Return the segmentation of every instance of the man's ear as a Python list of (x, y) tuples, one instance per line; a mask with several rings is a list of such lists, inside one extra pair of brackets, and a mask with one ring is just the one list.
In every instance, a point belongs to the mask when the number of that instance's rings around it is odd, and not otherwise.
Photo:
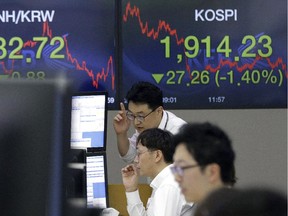
[(163, 154), (161, 150), (156, 150), (155, 153), (155, 157), (154, 155), (155, 161), (156, 163), (162, 160), (163, 158)]
[(164, 107), (160, 106), (156, 109), (157, 114), (162, 114), (163, 110), (163, 108)]
[(208, 177), (209, 181), (209, 182), (214, 183), (221, 181), (222, 181), (221, 178), (221, 169), (219, 165), (215, 163), (214, 163), (207, 165), (206, 169), (206, 173)]

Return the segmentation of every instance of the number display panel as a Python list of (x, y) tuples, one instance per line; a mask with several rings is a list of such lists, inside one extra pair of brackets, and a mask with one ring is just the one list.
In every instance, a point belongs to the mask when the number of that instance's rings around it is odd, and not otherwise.
[(130, 87), (130, 83), (142, 80), (147, 80), (157, 85), (163, 90), (165, 107), (170, 109), (225, 108), (274, 108), (287, 107), (287, 1), (281, 0), (276, 4), (268, 0), (236, 1), (203, 1), (197, 0), (193, 1), (181, 0), (177, 1), (167, 0), (152, 1), (132, 0), (122, 0), (121, 25), (122, 73), (123, 93), (120, 98), (124, 98), (127, 91)]
[(19, 0), (7, 1), (1, 1), (0, 20), (0, 26), (1, 30), (0, 39), (0, 79), (29, 79), (42, 80), (63, 77), (73, 80), (73, 87), (75, 92), (90, 91), (107, 91), (109, 95), (109, 108), (113, 108), (115, 104), (116, 89), (115, 58), (115, 4), (114, 0), (67, 0), (61, 1), (53, 0), (49, 1), (39, 0), (29, 0), (23, 1)]

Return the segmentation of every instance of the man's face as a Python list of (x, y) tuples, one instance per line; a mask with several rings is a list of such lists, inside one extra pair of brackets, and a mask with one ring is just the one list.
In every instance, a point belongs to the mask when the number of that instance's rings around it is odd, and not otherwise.
[[(163, 109), (161, 106), (154, 110), (151, 110), (148, 106), (148, 104), (137, 104), (131, 101), (130, 101), (128, 105), (128, 112), (132, 114), (135, 118), (132, 122), (136, 130), (140, 133), (145, 130), (148, 129), (153, 128), (157, 128), (159, 125), (161, 121), (162, 117)], [(140, 120), (136, 117), (138, 116), (144, 120), (142, 121), (138, 121)]]
[(154, 169), (155, 171), (154, 155), (155, 151), (149, 151), (148, 148), (142, 145), (140, 141), (137, 145), (137, 154), (135, 159), (134, 160), (135, 165), (141, 176), (145, 176), (153, 178), (155, 177), (154, 174), (155, 176)]
[(206, 175), (206, 169), (202, 170), (201, 169), (197, 162), (188, 151), (184, 144), (179, 144), (176, 149), (174, 156), (174, 165), (180, 168), (183, 172), (174, 174), (176, 182), (178, 182), (182, 192), (187, 202), (200, 202), (204, 197), (209, 189), (208, 185), (208, 179)]

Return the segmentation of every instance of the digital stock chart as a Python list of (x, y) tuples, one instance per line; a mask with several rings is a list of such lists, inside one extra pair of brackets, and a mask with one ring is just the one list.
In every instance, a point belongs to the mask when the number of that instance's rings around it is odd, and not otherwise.
[[(253, 0), (248, 2), (224, 1), (203, 1), (197, 0), (189, 1), (185, 0), (175, 1), (147, 1), (135, 0), (127, 1), (123, 0), (122, 5), (122, 41), (123, 77), (127, 77), (129, 83), (144, 79), (160, 86), (164, 91), (163, 101), (166, 107), (187, 109), (196, 108), (258, 108), (287, 107), (287, 1), (278, 1), (276, 5), (268, 1)], [(125, 92), (130, 88), (123, 82)], [(275, 8), (277, 16), (270, 9)]]
[(45, 1), (28, 0), (24, 3), (20, 0), (1, 0), (0, 21), (0, 79), (36, 79), (40, 81), (46, 79), (64, 77), (72, 80), (75, 91), (108, 91), (108, 109), (118, 109), (120, 101), (125, 101), (125, 96), (132, 83), (145, 80), (153, 83), (161, 88), (164, 94), (163, 100), (166, 109), (216, 109), (245, 108), (282, 108), (287, 106), (287, 1), (279, 0), (276, 4), (267, 0), (238, 1), (164, 0), (153, 1), (149, 0), (84, 0)]
[(115, 80), (115, 13), (115, 6), (113, 0), (103, 1), (104, 0), (72, 1), (41, 1), (28, 0), (24, 3), (20, 0), (13, 1), (1, 2), (0, 21), (1, 30), (0, 41), (0, 79), (32, 79), (41, 80), (61, 77), (65, 77), (72, 80), (75, 91), (109, 91), (109, 107), (114, 108), (116, 91)]

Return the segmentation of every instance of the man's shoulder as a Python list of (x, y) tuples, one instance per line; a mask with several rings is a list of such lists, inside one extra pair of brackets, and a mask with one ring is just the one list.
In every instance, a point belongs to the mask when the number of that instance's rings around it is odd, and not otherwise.
[(177, 133), (182, 125), (186, 124), (187, 122), (181, 118), (177, 116), (171, 112), (167, 111), (164, 112), (167, 112), (168, 117), (166, 130), (170, 131), (173, 134)]
[(179, 117), (175, 114), (170, 111), (166, 111), (165, 109), (165, 111), (167, 114), (169, 119), (168, 120), (172, 122), (173, 121), (179, 122), (179, 124), (183, 124), (187, 123), (185, 120)]

